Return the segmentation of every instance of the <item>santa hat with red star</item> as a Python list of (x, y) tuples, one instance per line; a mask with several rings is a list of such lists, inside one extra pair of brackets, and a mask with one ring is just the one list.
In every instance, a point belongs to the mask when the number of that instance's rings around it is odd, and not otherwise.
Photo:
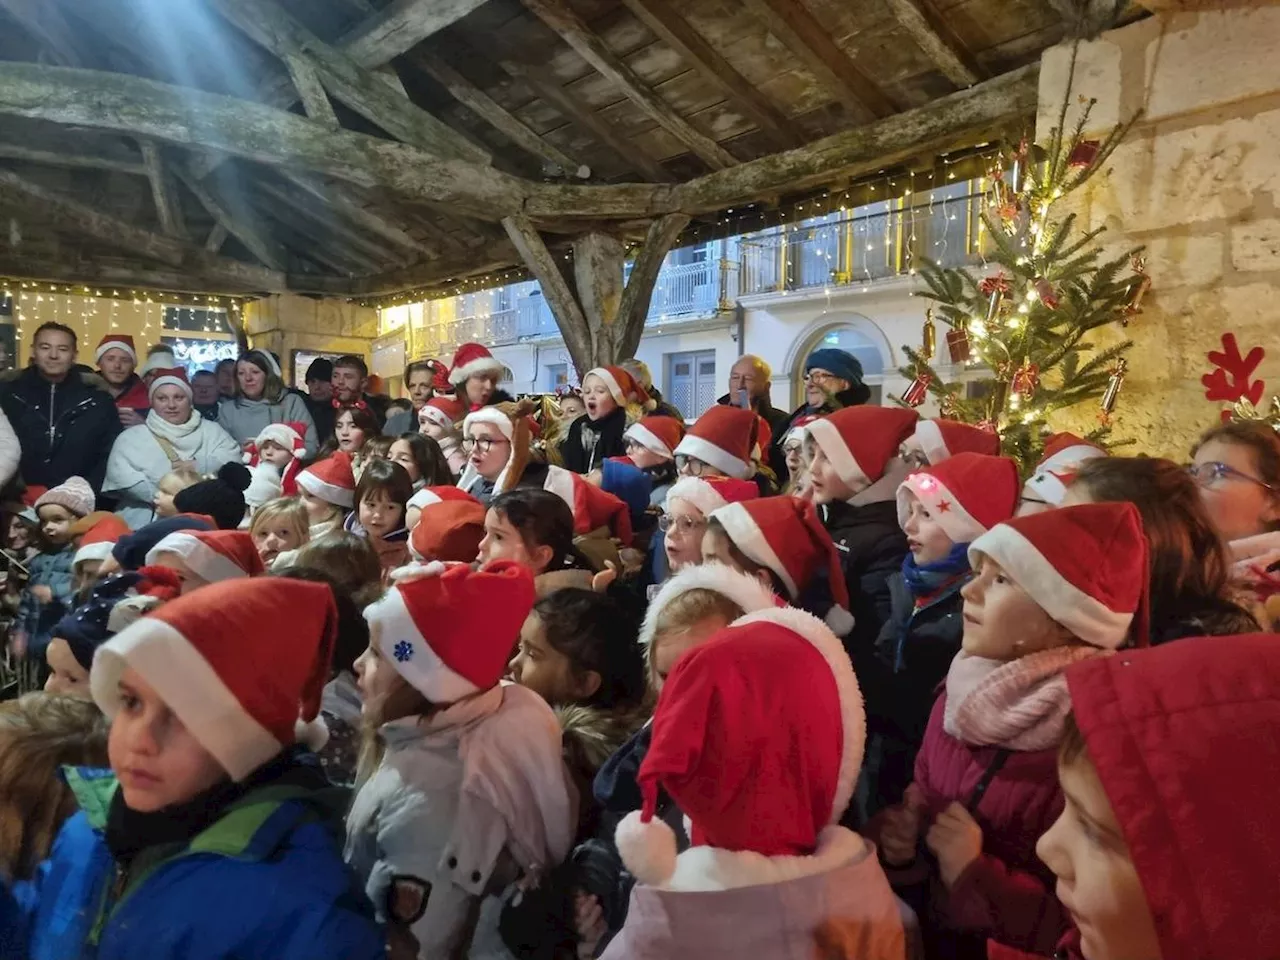
[(899, 487), (897, 493), (897, 509), (899, 524), (904, 527), (910, 512), (913, 494), (954, 543), (969, 543), (997, 524), (1012, 517), (1017, 506), (1019, 490), (1017, 464), (1010, 458), (963, 452), (910, 475)]
[(914, 430), (918, 417), (914, 411), (897, 408), (862, 405), (843, 408), (808, 425), (807, 431), (832, 465), (842, 481), (852, 487), (870, 484), (880, 479), (889, 463), (897, 456), (902, 443)]
[(1054, 506), (1060, 505), (1080, 464), (1089, 459), (1108, 456), (1106, 451), (1099, 447), (1070, 433), (1059, 433), (1049, 438), (1045, 445), (1042, 456), (1032, 475), (1023, 487), (1022, 498), (1026, 501)]
[(315, 462), (297, 475), (296, 483), (299, 488), (319, 499), (346, 510), (350, 510), (354, 503), (354, 493), (356, 484), (351, 458), (348, 453), (339, 450), (322, 460)]
[[(295, 741), (300, 725), (317, 721), (324, 684), (328, 681), (337, 628), (337, 613), (333, 592), (327, 585), (283, 578), (263, 578), (214, 584), (166, 603), (120, 631), (96, 650), (89, 685), (96, 704), (112, 719), (121, 706), (120, 677), (130, 667), (141, 676), (203, 748), (211, 754), (233, 779), (240, 782)], [(287, 629), (280, 629), (281, 611), (288, 611)]]
[(266, 572), (251, 535), (242, 530), (216, 530), (204, 531), (187, 529), (170, 533), (159, 541), (146, 555), (146, 565), (163, 565), (159, 554), (168, 552), (178, 555), (192, 572), (209, 583), (261, 575)]
[[(682, 656), (665, 681), (653, 719), (650, 745), (638, 775), (643, 807), (624, 818), (615, 835), (622, 862), (642, 884), (668, 889), (708, 889), (774, 883), (812, 871), (825, 861), (860, 852), (864, 842), (836, 826), (852, 796), (863, 757), (866, 727), (863, 701), (849, 657), (832, 631), (816, 617), (795, 608), (771, 608), (747, 614)], [(660, 789), (670, 796), (689, 822), (692, 848), (678, 856), (674, 833), (655, 813)]]
[(919, 445), (931, 465), (935, 465), (950, 457), (962, 452), (969, 452), (991, 456), (1000, 455), (1000, 438), (996, 432), (958, 421), (940, 418), (919, 420), (911, 439)]
[(675, 451), (685, 434), (685, 426), (681, 421), (673, 417), (658, 415), (651, 415), (643, 418), (629, 427), (624, 433), (624, 437), (667, 460), (673, 460)]
[(681, 477), (667, 491), (666, 508), (669, 513), (671, 501), (683, 499), (691, 504), (706, 516), (729, 503), (751, 500), (759, 496), (759, 487), (753, 481), (722, 477)]
[(716, 404), (712, 406), (700, 416), (676, 448), (675, 455), (692, 457), (717, 469), (727, 476), (743, 479), (749, 478), (756, 472), (754, 463), (760, 419), (753, 411), (732, 406)]
[(469, 342), (461, 345), (456, 350), (449, 376), (449, 382), (455, 386), (463, 383), (471, 377), (487, 373), (499, 378), (503, 372), (503, 366), (486, 347), (478, 343)]
[(570, 507), (574, 515), (574, 534), (580, 536), (602, 527), (608, 527), (612, 537), (620, 541), (623, 546), (630, 546), (633, 540), (633, 532), (629, 510), (626, 503), (618, 497), (586, 481), (583, 476), (553, 465), (549, 467), (543, 487), (547, 491), (555, 494)]

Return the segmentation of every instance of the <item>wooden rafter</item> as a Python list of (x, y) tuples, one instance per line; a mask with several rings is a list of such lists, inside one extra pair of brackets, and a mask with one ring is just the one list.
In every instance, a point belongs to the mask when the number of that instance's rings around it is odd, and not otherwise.
[(256, 42), (281, 58), (297, 55), (314, 69), (325, 88), (348, 106), (398, 139), (446, 157), (487, 163), (489, 156), (455, 131), (390, 88), (385, 81), (358, 64), (343, 52), (324, 43), (272, 0), (210, 0), (211, 5), (229, 21)]
[(243, 208), (236, 210), (214, 194), (210, 188), (193, 173), (178, 166), (175, 172), (214, 220), (240, 241), (250, 253), (266, 266), (276, 270), (284, 270), (287, 262), (285, 252), (272, 238), (258, 227), (255, 221)]
[(313, 196), (356, 226), (406, 250), (420, 252), (424, 245), (407, 233), (403, 227), (384, 216), (351, 200), (340, 191), (329, 188), (311, 178), (302, 175), (285, 172), (283, 176), (288, 182)]
[(554, 31), (595, 69), (610, 80), (636, 105), (715, 171), (738, 164), (737, 159), (714, 140), (696, 129), (659, 96), (626, 64), (561, 0), (523, 0), (524, 5)]
[(356, 62), (368, 68), (380, 66), (409, 51), (419, 43), (470, 13), (487, 0), (394, 0), (390, 4), (368, 17), (342, 37), (337, 45)]
[(747, 7), (770, 32), (789, 49), (816, 78), (826, 86), (836, 100), (860, 103), (873, 117), (885, 117), (893, 114), (897, 107), (849, 58), (831, 37), (827, 28), (817, 21), (801, 0), (744, 0)]
[(773, 144), (784, 149), (798, 145), (803, 139), (800, 130), (759, 91), (730, 65), (679, 13), (668, 0), (623, 0), (628, 10), (657, 36), (717, 87), (723, 95), (767, 136)]
[(517, 215), (503, 219), (502, 224), (518, 253), (540, 284), (542, 294), (551, 308), (566, 345), (577, 367), (583, 371), (591, 369), (590, 359), (593, 352), (586, 316), (567, 280), (537, 229), (527, 217)]
[(283, 58), (291, 80), (308, 118), (331, 129), (338, 129), (340, 124), (314, 66), (305, 58), (298, 54), (286, 54)]
[(80, 169), (100, 169), (138, 176), (148, 176), (148, 170), (140, 158), (123, 150), (72, 150), (45, 144), (36, 146), (0, 141), (0, 158), (9, 159), (32, 163)]
[(947, 78), (958, 87), (968, 87), (987, 78), (989, 74), (968, 51), (949, 24), (933, 10), (929, 0), (885, 0), (896, 19), (922, 50)]
[(321, 228), (322, 232), (331, 236), (345, 247), (352, 249), (371, 259), (377, 269), (384, 270), (393, 265), (403, 265), (407, 262), (399, 251), (388, 251), (384, 245), (377, 243), (345, 224), (331, 209), (320, 208), (305, 195), (298, 191), (264, 181), (255, 184), (256, 190)]
[[(1128, 5), (1127, 0), (1046, 0), (1057, 13), (1065, 23), (1067, 38), (1091, 39), (1114, 24)], [(1221, 0), (1217, 0), (1213, 5), (1215, 9), (1221, 9), (1224, 4)], [(1186, 9), (1186, 0), (1178, 2), (1178, 9)], [(1152, 8), (1161, 5), (1143, 2), (1144, 7)], [(1165, 3), (1165, 7), (1171, 7), (1173, 3)]]
[(623, 334), (617, 356), (624, 357), (634, 356), (642, 335), (657, 278), (667, 254), (691, 219), (685, 214), (670, 214), (653, 220), (648, 228), (645, 240), (635, 257), (633, 267), (624, 290), (619, 311), (619, 321)]
[(206, 240), (204, 246), (206, 251), (212, 253), (217, 253), (228, 238), (229, 232), (223, 223), (215, 223)]
[(0, 252), (0, 274), (52, 282), (95, 283), (197, 293), (254, 294), (288, 291), (285, 275), (224, 257), (217, 257), (201, 251), (204, 263), (194, 262), (180, 269), (124, 261), (59, 259), (55, 262), (14, 256)]
[(185, 223), (180, 202), (171, 176), (161, 155), (159, 147), (152, 141), (141, 141), (139, 146), (150, 185), (159, 223), (164, 233), (170, 237), (185, 238), (186, 234)]

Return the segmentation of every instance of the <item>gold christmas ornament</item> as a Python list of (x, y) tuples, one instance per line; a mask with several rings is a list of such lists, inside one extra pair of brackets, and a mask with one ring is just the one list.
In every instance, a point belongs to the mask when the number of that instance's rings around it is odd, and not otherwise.
[(1116, 362), (1112, 370), (1108, 384), (1101, 399), (1101, 408), (1104, 414), (1111, 415), (1127, 372), (1127, 360), (1120, 358)]
[(926, 311), (926, 316), (922, 329), (922, 355), (931, 363), (936, 350), (936, 329), (933, 317), (933, 312), (931, 308)]

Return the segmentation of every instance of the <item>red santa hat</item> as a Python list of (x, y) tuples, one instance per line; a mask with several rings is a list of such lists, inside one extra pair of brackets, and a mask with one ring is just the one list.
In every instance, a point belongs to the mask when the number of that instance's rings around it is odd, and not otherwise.
[(1000, 437), (992, 430), (985, 429), (958, 421), (940, 418), (919, 420), (912, 438), (920, 447), (929, 463), (935, 465), (948, 458), (962, 452), (969, 452), (991, 456), (998, 456), (1000, 451)]
[(298, 474), (296, 481), (298, 487), (315, 497), (340, 508), (350, 510), (354, 504), (355, 479), (350, 455), (343, 451), (337, 451), (328, 457), (315, 463)]
[(270, 441), (290, 452), (296, 458), (302, 457), (305, 453), (305, 444), (306, 424), (298, 421), (288, 421), (280, 423), (272, 423), (263, 428), (254, 441), (255, 447), (260, 451), (263, 443)]
[[(832, 830), (850, 802), (865, 749), (865, 715), (862, 697), (848, 656), (833, 632), (816, 617), (791, 607), (749, 613), (679, 659), (665, 682), (653, 719), (651, 742), (638, 775), (643, 807), (622, 820), (615, 837), (623, 863), (642, 884), (683, 890), (707, 881), (710, 870), (724, 886), (755, 885), (793, 877), (802, 866), (797, 860), (848, 842), (851, 854), (862, 847), (844, 831)], [(670, 796), (689, 821), (692, 848), (677, 858), (674, 833), (655, 815), (660, 788)]]
[(433, 704), (447, 705), (495, 686), (503, 675), (524, 621), (534, 605), (535, 592), (532, 574), (524, 566), (508, 561), (495, 561), (474, 572), (466, 563), (448, 566), (439, 562), (402, 568), (385, 596), (364, 611), (381, 654), (402, 677)]
[[(422, 505), (422, 514), (411, 532), (409, 542), (411, 554), (416, 561), (432, 561), (470, 563), (477, 558), (480, 542), (485, 534), (484, 522), (487, 508), (477, 500), (463, 493), (461, 498), (439, 497), (434, 502)], [(441, 492), (450, 490), (462, 493), (454, 488), (440, 488)]]
[(197, 741), (239, 782), (295, 741), (299, 720), (311, 722), (318, 716), (322, 691), (328, 678), (337, 629), (337, 613), (332, 591), (324, 584), (281, 578), (265, 578), (216, 584), (170, 601), (118, 633), (97, 650), (89, 683), (95, 702), (112, 719), (120, 709), (119, 679), (127, 667), (138, 671)]
[(1060, 505), (1079, 465), (1088, 459), (1107, 456), (1106, 451), (1099, 447), (1070, 433), (1060, 433), (1054, 435), (1046, 442), (1042, 456), (1032, 475), (1023, 487), (1022, 498), (1027, 501), (1055, 506)]
[(1138, 509), (1129, 501), (1076, 505), (1004, 521), (973, 541), (969, 548), (969, 560), (976, 570), (981, 557), (990, 557), (1054, 620), (1083, 642), (1112, 651), (1124, 644), (1135, 616), (1138, 622), (1135, 646), (1147, 645), (1148, 546)]
[(759, 417), (752, 411), (732, 406), (716, 404), (711, 407), (699, 417), (675, 450), (676, 455), (693, 457), (719, 470), (727, 476), (743, 479), (749, 478), (755, 473), (754, 454), (758, 436)]
[(572, 509), (574, 517), (574, 534), (580, 536), (607, 525), (612, 536), (620, 541), (623, 546), (630, 546), (634, 540), (629, 509), (626, 503), (616, 496), (588, 482), (580, 475), (553, 465), (548, 467), (543, 489), (555, 494)]
[(162, 565), (159, 555), (166, 552), (173, 553), (181, 557), (191, 572), (210, 583), (233, 579), (258, 576), (266, 572), (250, 533), (240, 530), (213, 530), (205, 531), (186, 529), (167, 534), (146, 554), (146, 565)]
[(796, 601), (821, 570), (825, 570), (834, 604), (826, 617), (826, 622), (835, 633), (843, 636), (854, 628), (846, 584), (837, 549), (823, 525), (812, 502), (790, 497), (770, 497), (729, 504), (714, 511), (709, 518), (719, 523), (735, 547), (750, 560), (771, 570), (783, 584), (791, 601)]
[(103, 336), (95, 350), (95, 363), (100, 362), (105, 353), (113, 349), (120, 350), (127, 354), (136, 365), (137, 355), (133, 337), (126, 334), (109, 333)]
[(783, 443), (802, 442), (807, 432), (807, 427), (815, 421), (820, 418), (816, 415), (803, 415), (795, 420), (792, 425), (787, 431), (784, 437)]
[(899, 524), (904, 527), (910, 512), (911, 494), (916, 497), (954, 543), (970, 543), (997, 524), (1011, 518), (1016, 510), (1019, 490), (1017, 465), (1011, 458), (963, 452), (909, 476), (899, 487), (897, 493), (897, 509)]
[(720, 562), (711, 562), (687, 567), (665, 581), (646, 608), (638, 639), (641, 647), (648, 650), (654, 640), (663, 611), (683, 595), (693, 590), (706, 590), (721, 595), (747, 613), (775, 608), (783, 602), (757, 577), (747, 574)]
[(890, 461), (897, 456), (903, 441), (913, 433), (918, 417), (914, 411), (899, 408), (863, 405), (844, 408), (811, 423), (807, 429), (842, 481), (853, 488), (873, 483), (881, 477)]
[(583, 380), (590, 376), (595, 376), (604, 382), (617, 405), (621, 407), (638, 404), (646, 409), (653, 409), (656, 405), (649, 396), (644, 386), (624, 368), (620, 366), (596, 367), (588, 371)]
[(759, 487), (753, 481), (718, 477), (680, 477), (668, 490), (666, 499), (667, 511), (672, 500), (683, 499), (691, 504), (706, 516), (730, 503), (752, 500), (759, 496)]
[(631, 425), (624, 433), (624, 437), (633, 441), (640, 446), (668, 460), (673, 460), (676, 448), (686, 433), (684, 424), (676, 418), (658, 415), (650, 415)]
[(105, 561), (111, 554), (113, 547), (120, 538), (131, 532), (129, 525), (114, 514), (106, 514), (93, 525), (81, 538), (73, 559), (73, 568), (83, 562), (92, 561)]
[(194, 395), (186, 373), (183, 368), (164, 368), (150, 370), (151, 376), (148, 387), (148, 399), (153, 399), (157, 390), (164, 386), (175, 386), (180, 388), (190, 400)]
[(450, 367), (441, 360), (432, 358), (425, 361), (431, 368), (433, 373), (432, 386), (433, 391), (437, 393), (451, 393), (453, 386), (450, 381)]
[(456, 386), (461, 384), (471, 377), (487, 373), (499, 378), (503, 371), (503, 364), (493, 356), (489, 349), (479, 343), (469, 342), (459, 346), (456, 351), (448, 378), (450, 383)]
[(456, 424), (463, 419), (465, 412), (461, 403), (454, 398), (444, 397), (435, 397), (428, 401), (418, 412), (419, 423), (429, 421), (444, 429), (452, 431), (456, 429)]

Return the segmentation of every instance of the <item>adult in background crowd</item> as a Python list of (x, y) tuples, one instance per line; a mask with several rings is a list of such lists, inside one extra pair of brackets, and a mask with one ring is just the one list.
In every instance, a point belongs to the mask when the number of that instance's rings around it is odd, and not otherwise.
[(137, 354), (132, 335), (107, 334), (100, 341), (95, 352), (95, 359), (98, 365), (98, 373), (106, 382), (108, 390), (114, 399), (122, 426), (126, 428), (141, 424), (149, 410), (148, 390), (146, 385), (135, 371), (137, 364)]
[(682, 413), (673, 405), (665, 400), (653, 382), (652, 374), (647, 364), (637, 358), (631, 358), (622, 361), (619, 365), (629, 373), (642, 386), (649, 397), (656, 405), (651, 412), (655, 415), (672, 417), (681, 421), (685, 419)]
[(403, 379), (404, 389), (408, 392), (413, 411), (394, 411), (387, 417), (383, 432), (387, 436), (398, 437), (405, 433), (416, 432), (418, 428), (418, 416), (423, 407), (433, 398), (436, 378), (438, 361), (424, 360), (412, 362), (406, 366)]
[(744, 355), (737, 360), (731, 368), (729, 380), (729, 392), (718, 399), (717, 404), (752, 408), (768, 425), (775, 441), (768, 451), (769, 464), (780, 483), (785, 483), (787, 479), (786, 457), (781, 443), (792, 415), (772, 406), (770, 390), (772, 372), (770, 366), (758, 356)]
[(213, 421), (218, 420), (220, 393), (215, 372), (206, 370), (198, 370), (191, 376), (191, 384), (193, 396), (193, 406), (205, 419)]
[(74, 331), (61, 323), (48, 322), (39, 326), (33, 336), (31, 365), (5, 384), (0, 395), (0, 407), (8, 418), (21, 446), (21, 473), (29, 488), (47, 489), (59, 485), (72, 476), (82, 476), (97, 493), (101, 488), (110, 449), (122, 426), (110, 393), (87, 384), (72, 368), (76, 361), (77, 339)]
[(231, 398), (235, 396), (236, 380), (236, 371), (237, 361), (232, 359), (222, 359), (216, 366), (214, 371), (220, 398)]
[(368, 392), (370, 380), (367, 365), (363, 358), (355, 355), (344, 355), (333, 361), (331, 379), (332, 390), (331, 405), (335, 410), (342, 406), (363, 406), (373, 414), (379, 425), (385, 422), (387, 398), (373, 395)]
[(273, 423), (301, 422), (307, 427), (304, 440), (307, 455), (313, 455), (318, 447), (317, 433), (305, 400), (287, 389), (282, 379), (280, 369), (273, 356), (262, 350), (250, 350), (239, 359), (236, 368), (236, 393), (234, 397), (220, 401), (218, 423), (242, 446), (255, 440), (265, 427)]
[(502, 363), (494, 357), (486, 347), (477, 343), (464, 343), (455, 352), (448, 380), (454, 385), (456, 398), (463, 404), (464, 412), (473, 412), (483, 407), (505, 402), (511, 402), (513, 398), (505, 392), (498, 389), (504, 370)]
[(327, 437), (333, 434), (335, 411), (332, 404), (333, 390), (332, 382), (333, 364), (328, 358), (320, 357), (311, 362), (305, 373), (306, 402), (316, 429), (318, 437)]
[(186, 468), (201, 474), (214, 473), (227, 462), (240, 460), (241, 445), (218, 424), (204, 418), (193, 406), (193, 391), (182, 369), (156, 371), (149, 388), (151, 407), (144, 424), (127, 429), (116, 438), (109, 457), (103, 491), (117, 498), (117, 514), (135, 530), (153, 519), (156, 492), (161, 479), (173, 470)]
[(782, 429), (773, 431), (774, 443), (780, 446), (797, 420), (806, 417), (824, 416), (842, 408), (866, 404), (871, 398), (870, 390), (863, 382), (863, 372), (860, 362), (849, 352), (836, 348), (820, 348), (811, 352), (806, 360), (804, 377), (805, 402), (790, 415)]

